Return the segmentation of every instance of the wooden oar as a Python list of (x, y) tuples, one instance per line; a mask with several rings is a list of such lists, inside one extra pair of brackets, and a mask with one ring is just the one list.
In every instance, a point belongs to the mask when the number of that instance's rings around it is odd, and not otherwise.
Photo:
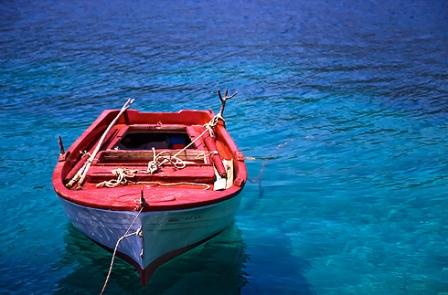
[(134, 101), (134, 99), (129, 98), (123, 106), (120, 111), (115, 118), (111, 121), (109, 125), (99, 140), (94, 150), (91, 154), (88, 159), (85, 163), (75, 175), (67, 184), (66, 187), (70, 188), (77, 183), (77, 188), (81, 187), (84, 181), (88, 171), (90, 167), (101, 147), (107, 135), (111, 129), (115, 124), (123, 113), (127, 110)]

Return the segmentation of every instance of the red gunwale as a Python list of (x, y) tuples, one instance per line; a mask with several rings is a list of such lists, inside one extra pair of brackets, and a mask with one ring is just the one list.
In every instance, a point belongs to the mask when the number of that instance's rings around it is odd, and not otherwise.
[[(144, 184), (119, 186), (115, 188), (97, 188), (92, 184), (87, 182), (80, 190), (67, 189), (63, 181), (75, 165), (81, 166), (80, 152), (84, 150), (92, 150), (98, 139), (119, 110), (105, 110), (70, 147), (65, 154), (61, 155), (54, 171), (52, 180), (55, 191), (60, 197), (77, 204), (89, 207), (112, 210), (134, 211), (139, 209), (142, 190), (146, 202), (149, 206), (145, 206), (144, 211), (155, 211), (184, 209), (207, 205), (223, 201), (233, 197), (241, 191), (247, 179), (247, 172), (242, 154), (238, 149), (221, 121), (215, 128), (217, 150), (222, 158), (234, 160), (235, 181), (232, 187), (224, 191), (203, 190), (192, 187), (167, 187)], [(215, 115), (210, 111), (183, 110), (171, 113), (166, 112), (154, 113), (139, 112), (134, 110), (127, 110), (118, 121), (116, 126), (122, 125), (122, 129), (112, 129), (101, 150), (111, 149), (124, 134), (123, 128), (127, 130), (129, 124), (133, 128), (156, 128), (160, 125), (165, 126), (184, 126), (189, 136), (193, 137), (199, 135), (203, 124), (207, 123)], [(195, 147), (199, 150), (205, 150), (204, 143), (201, 139)]]

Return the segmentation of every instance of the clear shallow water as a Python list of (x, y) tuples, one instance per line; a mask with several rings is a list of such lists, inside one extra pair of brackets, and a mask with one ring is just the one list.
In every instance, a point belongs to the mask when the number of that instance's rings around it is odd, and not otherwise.
[(39, 294), (88, 294), (99, 292), (111, 255), (94, 244), (70, 226), (52, 189), (50, 179), (57, 156), (56, 135), (62, 135), (67, 145), (71, 143), (103, 109), (121, 106), (126, 96), (137, 98), (135, 107), (145, 111), (217, 108), (219, 103), (213, 93), (218, 88), (239, 89), (240, 95), (227, 108), (228, 128), (243, 152), (260, 160), (247, 162), (250, 176), (234, 226), (224, 234), (162, 267), (147, 288), (139, 288), (137, 275), (128, 264), (118, 262), (113, 274), (108, 294), (155, 293), (171, 294), (188, 293), (216, 294), (253, 293), (343, 294), (435, 294), (448, 292), (448, 161), (448, 73), (448, 6), (441, 2), (380, 1), (367, 3), (316, 1), (291, 1), (278, 4), (250, 1), (246, 2), (146, 3), (97, 2), (55, 3), (44, 1), (3, 3), (0, 8), (0, 206), (2, 213), (0, 232), (0, 293)]

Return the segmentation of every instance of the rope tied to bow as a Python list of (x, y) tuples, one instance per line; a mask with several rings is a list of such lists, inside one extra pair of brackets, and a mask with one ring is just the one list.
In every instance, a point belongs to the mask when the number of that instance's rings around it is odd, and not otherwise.
[(141, 227), (139, 228), (134, 232), (129, 233), (129, 232), (136, 221), (142, 212), (145, 206), (141, 206), (140, 210), (138, 212), (134, 217), (132, 221), (129, 226), (125, 232), (117, 241), (115, 245), (113, 253), (111, 259), (110, 264), (106, 278), (100, 293), (100, 295), (104, 294), (104, 293), (106, 289), (111, 275), (115, 260), (116, 255), (119, 245), (121, 241), (132, 236), (142, 235), (141, 234), (142, 230)]

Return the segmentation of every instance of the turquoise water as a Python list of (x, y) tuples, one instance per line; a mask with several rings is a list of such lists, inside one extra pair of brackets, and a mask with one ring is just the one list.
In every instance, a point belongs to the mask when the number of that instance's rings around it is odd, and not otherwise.
[(159, 269), (149, 286), (141, 288), (134, 269), (121, 261), (116, 264), (108, 290), (108, 294), (236, 294), (278, 293), (297, 294), (446, 294), (448, 290), (448, 73), (448, 5), (442, 1), (379, 1), (358, 3), (354, 1), (289, 1), (274, 4), (261, 1), (147, 2), (89, 1), (37, 1), (33, 2), (3, 2), (0, 7), (0, 206), (2, 214), (0, 232), (0, 294), (93, 294), (99, 292), (107, 270), (110, 254), (88, 240), (69, 224), (51, 185), (51, 176), (58, 152), (56, 137), (61, 134), (67, 146), (105, 109), (121, 107), (125, 97), (136, 97), (135, 108), (147, 111), (174, 111), (184, 108), (217, 109), (219, 104), (214, 92), (219, 88), (237, 89), (241, 94), (226, 108), (228, 129), (245, 155), (258, 158), (247, 163), (250, 176), (234, 226), (208, 243), (176, 259)]

